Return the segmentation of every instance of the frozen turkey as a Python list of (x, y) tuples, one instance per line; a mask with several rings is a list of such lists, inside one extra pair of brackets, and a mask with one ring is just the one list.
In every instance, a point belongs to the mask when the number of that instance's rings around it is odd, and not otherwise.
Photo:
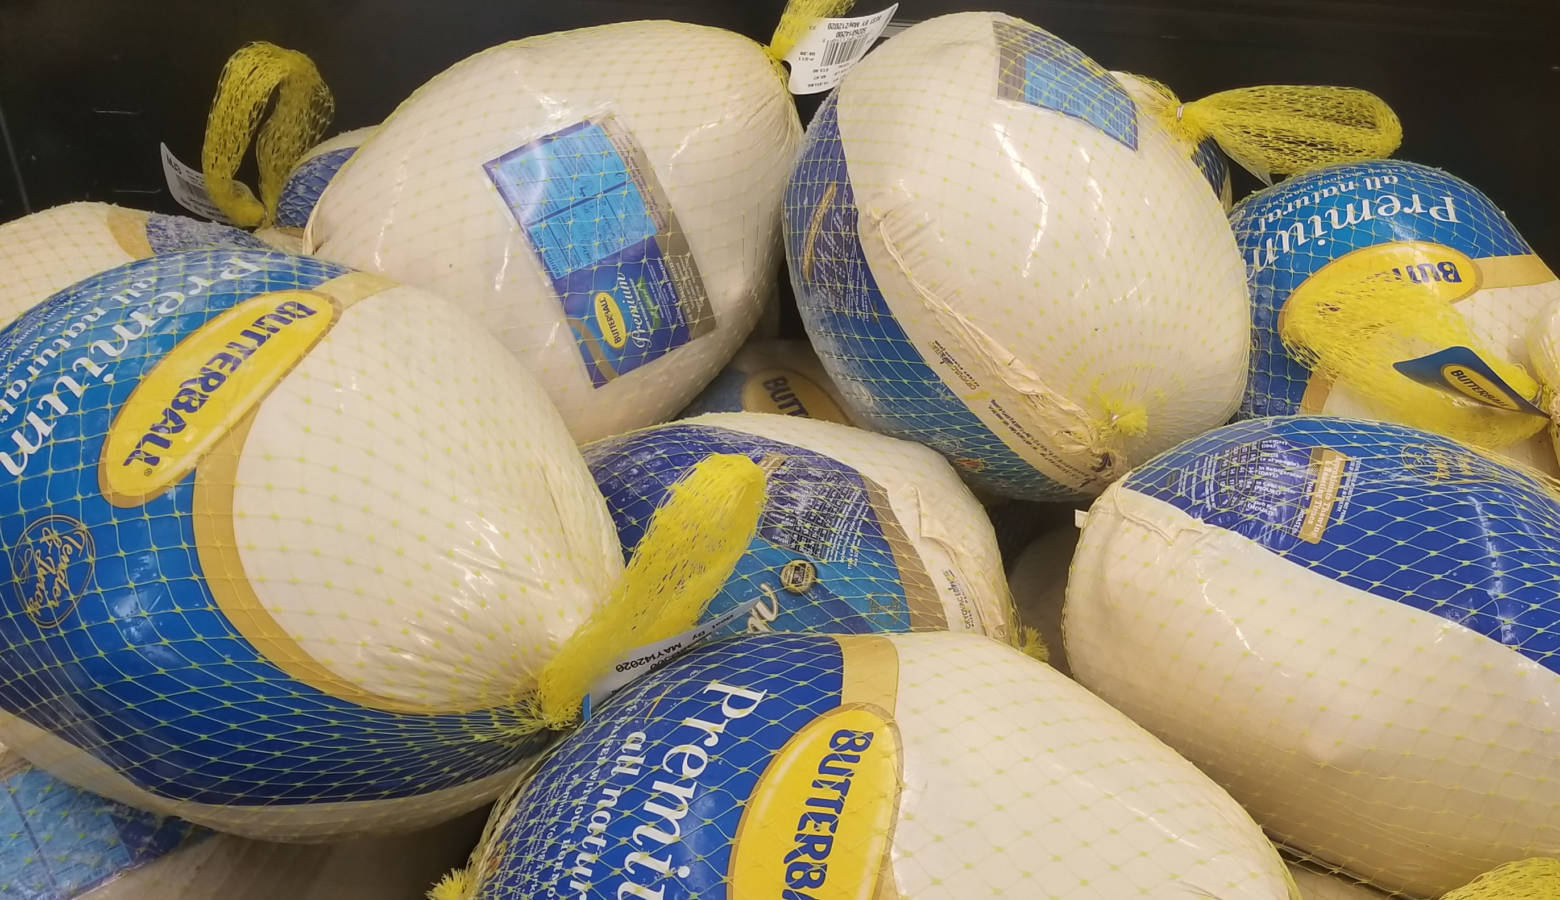
[(222, 225), (93, 202), (77, 202), (51, 208), (0, 225), (0, 326), (7, 324), (47, 297), (85, 278), (136, 259), (178, 250), (217, 246), (263, 248), (265, 244), (245, 232)]
[(125, 264), (54, 295), (0, 333), (0, 375), (11, 388), (0, 403), (0, 534), (6, 549), (0, 624), (0, 742), (60, 778), (120, 802), (263, 840), (320, 840), (419, 828), (476, 808), (511, 780), (546, 740), (519, 727), (538, 670), (606, 596), (624, 568), (616, 534), (589, 471), (545, 393), (477, 322), (426, 292), (328, 262), (268, 250), (182, 251)]
[(1169, 743), (1224, 785), (1279, 842), (1390, 891), (1437, 897), (1495, 866), (1527, 857), (1560, 855), (1560, 504), (1553, 484), (1437, 435), (1391, 424), (1327, 417), (1281, 417), (1238, 422), (1187, 443), (1139, 468), (1100, 497), (1088, 513), (1068, 583), (1063, 625), (1068, 659), (1077, 680)]
[(322, 195), (304, 238), (308, 252), (434, 290), (475, 315), (534, 373), (581, 442), (666, 420), (682, 408), (724, 365), (754, 326), (779, 274), (779, 203), (802, 129), (779, 67), (758, 43), (729, 31), (665, 21), (637, 21), (540, 36), (493, 47), (448, 69), (415, 92), (348, 161)]
[(488, 842), (477, 851), (463, 895), (471, 900), (543, 897), (561, 887), (588, 900), (619, 898), (893, 897), (908, 900), (966, 900), (993, 896), (1290, 900), (1287, 871), (1271, 845), (1241, 807), (1192, 765), (1081, 687), (1019, 651), (977, 635), (944, 633), (884, 635), (771, 634), (733, 638), (696, 649), (618, 695), (558, 749), (490, 820)]
[(767, 504), (748, 550), (710, 606), (706, 618), (726, 621), (719, 633), (783, 631), (867, 632), (952, 629), (1007, 639), (1013, 634), (1010, 599), (992, 526), (980, 504), (941, 457), (923, 446), (835, 423), (773, 414), (717, 413), (653, 427), (588, 445), (583, 452), (616, 524), (625, 557), (638, 546), (651, 516), (696, 463), (714, 453), (735, 453), (754, 459), (767, 473)]
[(982, 489), (1027, 500), (1088, 497), (1152, 454), (1225, 422), (1237, 405), (1247, 369), (1248, 314), (1241, 262), (1220, 201), (1181, 140), (1138, 105), (1122, 82), (1066, 42), (1021, 20), (997, 13), (961, 13), (923, 21), (886, 42), (852, 69), (811, 122), (785, 198), (785, 238), (791, 273), (807, 332), (856, 419), (876, 429), (936, 447)]

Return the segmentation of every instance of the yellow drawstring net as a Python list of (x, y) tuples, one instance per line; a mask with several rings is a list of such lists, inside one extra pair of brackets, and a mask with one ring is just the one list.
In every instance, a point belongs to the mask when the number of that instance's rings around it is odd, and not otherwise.
[[(693, 627), (752, 541), (765, 504), (765, 474), (750, 458), (734, 454), (712, 454), (695, 465), (671, 490), (667, 500), (655, 511), (625, 572), (607, 600), (542, 669), (528, 724), (530, 730), (566, 730), (578, 721), (583, 700), (592, 683), (625, 651), (679, 634)], [(484, 857), (502, 852), (491, 839), (494, 825), (506, 817), (493, 815), (469, 867), (451, 871), (427, 892), (429, 900), (466, 900), (475, 887), (473, 873)], [(518, 801), (523, 793), (523, 777), (497, 804), (498, 809)]]
[(765, 52), (777, 63), (786, 57), (812, 24), (818, 19), (843, 15), (852, 8), (855, 0), (788, 0)]
[(1506, 864), (1480, 876), (1469, 884), (1443, 895), (1442, 900), (1560, 900), (1560, 860), (1547, 858), (1532, 858)]
[[(334, 100), (313, 62), (304, 54), (259, 41), (240, 48), (228, 60), (220, 76), (207, 124), (202, 154), (202, 166), (210, 199), (235, 223), (245, 227), (268, 225), (274, 216), (285, 178), (304, 153), (320, 140), (334, 113)], [(259, 174), (259, 198), (235, 177), (253, 138)], [(274, 94), (275, 100), (262, 126), (261, 121)]]
[(1523, 368), (1483, 344), (1475, 336), (1467, 320), (1444, 298), (1409, 281), (1379, 275), (1341, 285), (1335, 289), (1297, 292), (1285, 304), (1280, 319), (1280, 335), (1288, 352), (1317, 375), (1345, 386), (1374, 404), (1376, 412), (1386, 419), (1443, 435), (1496, 451), (1537, 433), (1546, 424), (1543, 418), (1465, 400), (1413, 380), (1394, 368), (1394, 363), (1417, 359), (1447, 348), (1462, 346), (1472, 350), (1524, 399), (1538, 396), (1539, 383)]
[(765, 477), (762, 469), (749, 458), (732, 454), (714, 454), (697, 463), (671, 491), (667, 501), (655, 512), (635, 553), (608, 599), (563, 645), (540, 673), (532, 711), (535, 730), (568, 728), (578, 719), (588, 687), (621, 655), (631, 649), (670, 637), (693, 627), (750, 544), (765, 503)]
[(1153, 89), (1147, 110), (1171, 132), (1193, 144), (1210, 136), (1232, 160), (1266, 182), (1275, 174), (1292, 175), (1335, 163), (1389, 157), (1401, 143), (1402, 129), (1398, 117), (1383, 100), (1370, 92), (1354, 88), (1299, 85), (1256, 86), (1220, 92), (1184, 105), (1166, 85), (1143, 76), (1135, 76)]

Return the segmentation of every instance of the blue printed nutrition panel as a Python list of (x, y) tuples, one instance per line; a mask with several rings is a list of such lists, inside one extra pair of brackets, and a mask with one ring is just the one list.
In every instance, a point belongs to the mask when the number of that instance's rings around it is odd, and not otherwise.
[(752, 543), (706, 613), (706, 620), (760, 597), (753, 614), (726, 627), (723, 635), (752, 631), (819, 631), (861, 633), (947, 627), (940, 600), (914, 548), (899, 525), (882, 488), (845, 463), (799, 446), (722, 428), (699, 425), (673, 425), (601, 441), (585, 447), (585, 457), (613, 515), (626, 556), (637, 546), (654, 511), (665, 501), (672, 487), (698, 462), (713, 453), (737, 453), (755, 460), (768, 471), (766, 505)]
[(774, 757), (811, 721), (839, 706), (846, 676), (845, 659), (836, 640), (821, 635), (771, 635), (758, 648), (749, 640), (721, 641), (695, 649), (656, 674), (631, 684), (558, 748), (528, 784), (517, 808), (492, 841), (501, 854), (476, 896), (482, 900), (517, 897), (616, 900), (639, 897), (672, 900), (743, 900), (729, 892), (733, 850), (746, 805)]
[[(208, 579), (203, 564), (211, 532), (234, 512), (205, 499), (197, 484), (205, 458), (150, 497), (106, 496), (99, 472), (151, 472), (162, 433), (154, 429), (130, 457), (107, 451), (117, 416), (160, 364), (241, 304), (284, 291), (295, 314), (233, 320), (247, 329), (224, 349), (227, 367), (268, 364), (262, 351), (312, 323), (332, 321), (330, 285), (354, 273), (326, 261), (274, 252), (225, 249), (181, 252), (138, 260), (79, 283), (30, 310), (0, 333), (0, 382), (10, 386), (0, 400), (0, 528), (7, 546), (0, 560), (0, 707), (90, 754), (135, 785), (170, 800), (241, 806), (386, 799), (451, 787), (512, 767), (546, 740), (514, 736), (517, 711), (502, 708), (447, 715), (383, 711), (326, 693), (290, 675), (287, 660), (271, 660), (243, 635), (224, 605), (235, 578)], [(194, 360), (197, 384), (212, 392), (203, 405), (221, 404), (224, 380), (200, 368), (204, 354)], [(186, 382), (168, 409), (189, 411), (200, 389)]]
[(1356, 250), (1406, 240), (1444, 246), (1472, 260), (1533, 254), (1531, 249), (1498, 208), (1478, 190), (1447, 172), (1397, 160), (1333, 166), (1290, 180), (1246, 198), (1232, 213), (1231, 220), (1240, 250), (1246, 261), (1254, 328), (1252, 374), (1241, 409), (1242, 416), (1280, 415), (1297, 412), (1309, 381), (1309, 370), (1285, 351), (1279, 330), (1279, 314), (1291, 294), (1326, 265)]
[(998, 96), (1062, 113), (1089, 123), (1103, 133), (1135, 151), (1137, 145), (1137, 108), (1130, 95), (1114, 76), (1075, 47), (1047, 32), (1021, 22), (998, 19), (993, 22), (999, 55)]
[(540, 260), (562, 304), (593, 386), (601, 387), (614, 378), (653, 361), (714, 328), (714, 320), (694, 259), (642, 151), (611, 117), (579, 123), (521, 146), (485, 164), (487, 171)]
[(1247, 538), (1284, 558), (1344, 585), (1450, 619), (1560, 673), (1560, 527), (1560, 500), (1533, 479), (1444, 438), (1400, 426), (1323, 417), (1261, 418), (1225, 427), (1165, 453), (1128, 475), (1123, 487), (1163, 500), (1197, 519)]

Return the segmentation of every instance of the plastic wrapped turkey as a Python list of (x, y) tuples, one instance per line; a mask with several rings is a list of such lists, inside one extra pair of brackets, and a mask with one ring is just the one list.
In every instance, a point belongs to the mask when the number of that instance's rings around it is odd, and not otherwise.
[(717, 413), (662, 425), (592, 443), (582, 450), (617, 526), (626, 555), (636, 549), (653, 514), (694, 465), (714, 452), (747, 455), (767, 471), (769, 500), (748, 550), (708, 609), (707, 618), (725, 621), (718, 634), (778, 631), (849, 633), (936, 630), (971, 631), (1006, 640), (1013, 636), (1011, 605), (993, 529), (981, 506), (944, 459), (923, 446), (839, 424), (798, 417), (751, 413)]
[(1279, 184), (1243, 200), (1231, 218), (1246, 263), (1252, 299), (1252, 372), (1240, 412), (1242, 417), (1303, 413), (1348, 416), (1403, 423), (1474, 443), (1554, 474), (1557, 469), (1538, 390), (1547, 364), (1542, 351), (1530, 352), (1529, 336), (1543, 312), (1560, 301), (1560, 281), (1490, 198), (1462, 179), (1427, 166), (1392, 159), (1328, 167)]
[(557, 748), (510, 800), (499, 804), (471, 866), (429, 893), (435, 900), (509, 900), (561, 893), (587, 900), (630, 898), (893, 898), (933, 900), (1009, 897), (1294, 900), (1290, 876), (1272, 846), (1241, 808), (1197, 769), (1091, 693), (1037, 661), (979, 635), (942, 633), (881, 635), (776, 634), (743, 636), (699, 647), (619, 694)]
[(480, 325), (431, 294), (323, 261), (266, 250), (183, 251), (129, 263), (59, 292), (0, 333), (0, 372), (13, 388), (0, 408), (0, 534), (7, 549), (0, 612), (0, 742), (65, 780), (120, 802), (252, 837), (315, 840), (418, 828), (477, 807), (510, 781), (547, 737), (527, 727), (526, 695), (536, 689), (538, 671), (608, 595), (624, 567), (610, 517), (571, 438), (540, 387)]
[(433, 289), (475, 315), (535, 374), (581, 442), (664, 420), (682, 408), (728, 360), (757, 320), (778, 276), (780, 195), (802, 131), (781, 70), (763, 46), (733, 32), (667, 21), (638, 21), (539, 36), (492, 48), (455, 65), (420, 88), (392, 114), (328, 185), (307, 229), (305, 246), (311, 253)]
[[(1060, 38), (1010, 15), (979, 12), (933, 17), (888, 40), (852, 69), (813, 119), (785, 196), (786, 251), (803, 321), (824, 364), (861, 423), (938, 448), (978, 486), (1005, 496), (1041, 500), (1091, 496), (1150, 455), (1226, 421), (1238, 403), (1247, 368), (1248, 316), (1241, 261), (1220, 202), (1196, 163), (1191, 118), (1220, 121), (1228, 103), (1196, 117), (1183, 116), (1166, 92), (1150, 91), (1141, 102), (1116, 77)], [(1314, 158), (1291, 157), (1275, 164), (1293, 172), (1342, 150), (1316, 143)], [(1384, 108), (1377, 98), (1337, 89), (1363, 111)]]
[(0, 320), (1, 327), (55, 293), (85, 278), (125, 263), (157, 254), (204, 247), (264, 248), (265, 244), (244, 232), (229, 227), (182, 217), (145, 212), (101, 203), (83, 202), (66, 204), (0, 224)]
[(1278, 842), (1380, 887), (1418, 897), (1437, 897), (1493, 867), (1527, 857), (1560, 855), (1560, 501), (1555, 484), (1440, 436), (1397, 425), (1321, 416), (1254, 419), (1218, 429), (1156, 458), (1110, 488), (1089, 510), (1069, 578), (1063, 624), (1068, 660), (1078, 681), (1179, 750), (1228, 789)]

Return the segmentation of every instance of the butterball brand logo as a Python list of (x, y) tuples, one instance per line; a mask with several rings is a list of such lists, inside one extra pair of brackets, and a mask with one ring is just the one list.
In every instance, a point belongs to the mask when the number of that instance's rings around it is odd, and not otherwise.
[(594, 305), (596, 317), (604, 340), (614, 349), (621, 349), (626, 345), (628, 338), (627, 324), (621, 308), (611, 293), (599, 290), (594, 296)]
[(73, 610), (92, 580), (95, 549), (90, 533), (83, 523), (64, 515), (49, 515), (29, 523), (11, 551), (12, 586), (26, 615), (40, 627), (58, 627)]
[(321, 339), (340, 313), (335, 299), (314, 291), (290, 290), (255, 296), (218, 315), (179, 343), (145, 375), (118, 412), (105, 440), (99, 464), (99, 487), (112, 504), (123, 507), (140, 505), (158, 496), (194, 469), (199, 460), (240, 422)]

